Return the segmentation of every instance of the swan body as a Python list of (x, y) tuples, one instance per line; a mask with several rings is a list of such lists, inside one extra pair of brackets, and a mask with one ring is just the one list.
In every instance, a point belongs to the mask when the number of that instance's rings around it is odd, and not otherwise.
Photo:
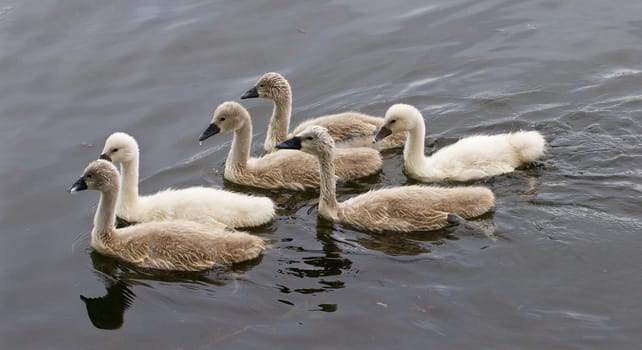
[(454, 181), (465, 181), (483, 178), (511, 172), (521, 165), (527, 163), (532, 162), (544, 154), (546, 141), (538, 131), (523, 131), (493, 135), (477, 135), (464, 138), (455, 143), (437, 151), (428, 157), (424, 156), (425, 129), (424, 120), (420, 112), (413, 106), (402, 104), (396, 104), (389, 108), (384, 118), (384, 123), (375, 137), (375, 142), (384, 139), (389, 135), (394, 135), (399, 132), (408, 132), (408, 139), (404, 148), (404, 165), (406, 173), (411, 177), (420, 181), (429, 182)]
[(114, 225), (120, 184), (119, 173), (112, 163), (101, 159), (90, 162), (80, 178), (68, 191), (73, 192), (89, 189), (101, 191), (101, 196), (94, 220), (94, 226), (91, 233), (91, 245), (98, 253), (116, 257), (141, 267), (168, 270), (196, 271), (210, 268), (216, 264), (229, 264), (256, 258), (265, 248), (265, 240), (246, 233), (208, 226), (193, 221), (181, 220), (156, 221), (137, 224), (118, 229)]
[(326, 128), (338, 147), (369, 147), (379, 150), (404, 146), (406, 138), (404, 133), (396, 135), (380, 143), (372, 144), (371, 139), (383, 123), (383, 119), (356, 112), (346, 112), (324, 116), (302, 122), (288, 136), (288, 130), (291, 117), (292, 103), (292, 92), (288, 81), (279, 73), (270, 72), (263, 75), (257, 82), (254, 87), (247, 91), (241, 98), (265, 98), (274, 101), (274, 106), (267, 133), (264, 148), (268, 153), (276, 150), (275, 145), (301, 132), (310, 125), (318, 125)]
[(270, 198), (253, 196), (200, 186), (181, 189), (166, 189), (151, 195), (138, 196), (139, 147), (135, 139), (129, 135), (119, 132), (111, 135), (106, 141), (101, 157), (116, 163), (120, 163), (122, 175), (119, 199), (117, 206), (117, 216), (130, 222), (143, 222), (180, 219), (194, 221), (211, 226), (248, 227), (261, 225), (271, 221), (275, 214), (274, 204)]
[[(310, 170), (319, 167), (316, 158), (303, 152), (287, 150), (269, 153), (259, 158), (250, 157), (250, 147), (252, 140), (252, 125), (250, 115), (244, 107), (235, 102), (224, 102), (216, 108), (211, 122), (200, 138), (201, 141), (221, 132), (234, 132), (232, 146), (225, 164), (224, 178), (228, 180), (239, 184), (271, 189), (280, 188), (299, 190), (307, 188), (318, 188), (320, 181), (319, 172)], [(368, 148), (343, 149), (336, 155), (336, 175), (345, 180), (350, 180), (369, 175), (379, 171), (382, 166), (382, 160), (380, 154), (376, 150)]]
[(310, 126), (295, 137), (277, 145), (280, 149), (299, 149), (314, 155), (319, 159), (321, 179), (321, 187), (319, 205), (319, 215), (329, 220), (349, 224), (373, 231), (382, 231), (387, 230), (405, 232), (424, 230), (432, 230), (448, 226), (450, 214), (470, 219), (479, 216), (493, 208), (496, 199), (490, 189), (483, 187), (459, 187), (447, 188), (415, 185), (374, 190), (341, 202), (336, 201), (336, 182), (332, 175), (333, 167), (332, 155), (335, 143), (325, 128), (317, 126)]

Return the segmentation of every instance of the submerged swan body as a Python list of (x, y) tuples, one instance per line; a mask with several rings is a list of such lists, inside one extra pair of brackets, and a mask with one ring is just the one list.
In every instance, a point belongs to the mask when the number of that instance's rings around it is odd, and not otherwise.
[(253, 196), (205, 187), (193, 187), (182, 189), (167, 189), (148, 196), (139, 196), (138, 190), (139, 166), (139, 148), (135, 139), (129, 135), (119, 132), (111, 135), (106, 141), (101, 158), (121, 164), (122, 180), (117, 208), (117, 216), (130, 222), (142, 222), (183, 219), (197, 222), (215, 227), (225, 225), (231, 227), (249, 227), (261, 225), (271, 221), (275, 214), (274, 203), (269, 198)]
[[(225, 166), (224, 177), (228, 180), (239, 184), (271, 189), (280, 188), (299, 190), (307, 188), (318, 188), (320, 179), (317, 171), (310, 169), (317, 169), (318, 163), (315, 157), (299, 151), (287, 150), (270, 153), (260, 158), (250, 157), (250, 147), (252, 140), (252, 123), (248, 111), (242, 106), (235, 102), (224, 102), (216, 108), (211, 122), (209, 126), (200, 137), (201, 141), (221, 132), (234, 132), (233, 142)], [(381, 169), (382, 161), (380, 154), (376, 150), (367, 148), (343, 149), (336, 157), (337, 166), (336, 175), (345, 180), (349, 180), (373, 174)]]
[(402, 147), (406, 139), (405, 134), (396, 135), (380, 143), (374, 144), (371, 141), (378, 128), (382, 127), (383, 119), (356, 112), (347, 112), (329, 115), (305, 121), (299, 124), (289, 136), (288, 131), (292, 108), (292, 95), (291, 88), (287, 80), (278, 73), (271, 72), (263, 75), (257, 82), (254, 87), (246, 92), (241, 98), (265, 98), (274, 101), (274, 106), (267, 133), (264, 148), (268, 153), (276, 150), (275, 145), (303, 131), (307, 126), (316, 125), (325, 127), (339, 147), (369, 147), (379, 150), (398, 147)]
[(492, 135), (477, 135), (464, 138), (455, 143), (437, 151), (428, 157), (424, 156), (425, 129), (424, 120), (420, 112), (413, 106), (402, 104), (396, 104), (389, 108), (384, 118), (384, 123), (373, 140), (377, 142), (400, 132), (408, 132), (408, 139), (404, 149), (404, 164), (406, 173), (411, 177), (420, 181), (430, 182), (451, 181), (465, 181), (493, 176), (514, 171), (521, 164), (532, 162), (544, 154), (546, 141), (538, 131), (522, 131), (511, 133)]
[(479, 216), (492, 209), (495, 199), (493, 193), (485, 187), (460, 187), (446, 188), (415, 185), (374, 190), (341, 202), (337, 202), (332, 157), (334, 142), (326, 129), (318, 126), (311, 126), (294, 137), (276, 146), (281, 149), (299, 149), (314, 155), (319, 159), (321, 178), (321, 187), (319, 205), (319, 214), (329, 220), (353, 225), (374, 231), (388, 230), (405, 232), (423, 230), (433, 230), (449, 225), (449, 215), (471, 218)]
[(88, 189), (101, 191), (101, 196), (94, 220), (94, 226), (91, 233), (91, 245), (98, 253), (116, 257), (141, 267), (168, 270), (196, 271), (210, 268), (216, 264), (230, 264), (256, 258), (265, 248), (264, 240), (246, 233), (208, 226), (191, 221), (183, 220), (159, 221), (138, 224), (119, 229), (114, 226), (120, 184), (119, 173), (113, 164), (104, 160), (97, 160), (90, 163), (84, 171), (80, 179), (73, 184), (69, 191), (74, 192)]

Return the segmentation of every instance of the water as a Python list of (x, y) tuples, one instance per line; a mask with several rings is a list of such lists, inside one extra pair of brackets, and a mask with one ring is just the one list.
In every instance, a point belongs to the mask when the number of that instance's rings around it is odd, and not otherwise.
[[(4, 349), (91, 349), (144, 347), (161, 349), (366, 348), (550, 349), (630, 349), (639, 347), (642, 318), (639, 296), (642, 288), (641, 151), (642, 5), (639, 1), (442, 1), (272, 1), (259, 4), (215, 1), (194, 2), (150, 1), (127, 4), (117, 2), (5, 0), (0, 2), (0, 164), (0, 279), (0, 346)], [(200, 147), (197, 140), (219, 102), (238, 99), (266, 71), (281, 71), (294, 86), (294, 125), (306, 118), (352, 109), (381, 116), (390, 103), (412, 103), (426, 115), (428, 153), (467, 135), (535, 128), (545, 134), (550, 146), (542, 161), (518, 172), (475, 183), (491, 186), (497, 197), (497, 210), (479, 221), (494, 226), (495, 236), (490, 238), (463, 227), (414, 234), (370, 234), (317, 219), (317, 192), (259, 191), (225, 182), (221, 175), (231, 136), (217, 136)], [(89, 234), (98, 194), (88, 191), (72, 197), (66, 191), (89, 161), (99, 156), (105, 138), (114, 131), (130, 132), (141, 144), (142, 193), (170, 186), (208, 185), (267, 195), (279, 203), (278, 219), (251, 232), (273, 241), (272, 247), (258, 261), (199, 274), (158, 273), (136, 270), (90, 252)], [(338, 186), (340, 200), (375, 187), (413, 183), (402, 174), (400, 150), (385, 152), (385, 170), (376, 176)], [(272, 104), (263, 100), (242, 101), (254, 117), (254, 154), (259, 154)]]

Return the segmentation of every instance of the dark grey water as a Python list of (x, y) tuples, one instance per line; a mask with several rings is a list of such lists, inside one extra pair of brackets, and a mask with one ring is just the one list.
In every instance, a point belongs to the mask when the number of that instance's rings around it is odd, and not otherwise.
[[(4, 349), (93, 349), (118, 348), (199, 349), (455, 348), (464, 349), (637, 349), (642, 341), (641, 273), (642, 113), (642, 1), (513, 1), (468, 0), (362, 1), (176, 2), (172, 1), (116, 2), (5, 0), (0, 1), (0, 220), (0, 347)], [(275, 242), (259, 261), (201, 274), (153, 273), (134, 269), (91, 253), (89, 237), (97, 193), (69, 196), (65, 190), (100, 151), (105, 138), (113, 131), (131, 132), (142, 144), (142, 192), (151, 192), (167, 186), (210, 185), (249, 192), (254, 190), (223, 182), (222, 171), (231, 136), (218, 136), (202, 147), (196, 140), (217, 104), (240, 96), (266, 71), (279, 71), (292, 82), (294, 93), (294, 124), (309, 117), (352, 109), (380, 116), (391, 103), (414, 103), (426, 115), (428, 153), (465, 135), (532, 129), (542, 131), (551, 145), (545, 159), (529, 168), (479, 183), (492, 187), (498, 198), (496, 213), (483, 219), (494, 226), (496, 237), (489, 238), (459, 226), (438, 232), (405, 234), (371, 234), (317, 220), (316, 192), (259, 191), (280, 202), (277, 221), (252, 231)], [(410, 183), (401, 171), (401, 151), (386, 152), (384, 171), (378, 175), (338, 187), (341, 200), (374, 187)], [(243, 101), (254, 117), (255, 135), (254, 154), (259, 154), (271, 107), (269, 101)]]

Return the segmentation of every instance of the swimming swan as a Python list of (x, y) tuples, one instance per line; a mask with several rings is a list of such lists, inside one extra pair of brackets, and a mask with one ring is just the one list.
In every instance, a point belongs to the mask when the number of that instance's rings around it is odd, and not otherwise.
[(531, 162), (543, 155), (546, 141), (538, 131), (522, 131), (511, 133), (492, 135), (477, 135), (464, 138), (455, 143), (437, 151), (428, 157), (424, 156), (425, 129), (424, 120), (420, 112), (414, 106), (403, 104), (395, 104), (388, 109), (384, 118), (384, 124), (374, 138), (374, 143), (398, 132), (408, 132), (408, 139), (403, 151), (405, 171), (411, 177), (420, 181), (435, 182), (452, 180), (457, 181), (465, 181), (497, 175), (514, 171), (519, 165)]
[(184, 220), (158, 221), (138, 224), (118, 229), (114, 225), (120, 184), (119, 173), (112, 163), (101, 159), (91, 162), (85, 169), (81, 177), (69, 189), (69, 193), (88, 189), (101, 191), (101, 196), (94, 219), (94, 226), (91, 233), (91, 245), (97, 252), (118, 258), (141, 267), (168, 270), (194, 271), (207, 269), (216, 264), (230, 264), (256, 258), (265, 248), (265, 240), (246, 233), (211, 227), (196, 222)]
[(325, 128), (318, 126), (310, 126), (293, 138), (277, 145), (278, 149), (298, 149), (317, 156), (320, 164), (321, 184), (319, 207), (319, 215), (331, 221), (346, 223), (374, 231), (388, 230), (405, 232), (421, 230), (432, 230), (444, 227), (448, 224), (450, 215), (466, 218), (476, 217), (488, 211), (493, 207), (495, 199), (493, 193), (485, 187), (460, 187), (446, 188), (415, 185), (374, 190), (339, 203), (336, 199), (336, 183), (333, 175), (334, 165), (332, 159), (334, 148), (334, 141)]
[[(201, 141), (221, 132), (234, 132), (234, 136), (229, 154), (225, 164), (224, 178), (228, 180), (239, 184), (271, 189), (280, 188), (299, 190), (307, 188), (319, 188), (319, 172), (310, 170), (318, 167), (316, 158), (303, 152), (288, 150), (269, 153), (259, 158), (250, 157), (250, 147), (252, 140), (252, 123), (248, 111), (242, 106), (235, 102), (224, 102), (217, 107), (209, 127), (204, 131), (199, 139)], [(345, 180), (349, 180), (370, 175), (381, 169), (382, 161), (380, 154), (376, 150), (367, 148), (354, 148), (341, 150), (336, 157), (337, 166), (336, 175)]]
[(400, 134), (374, 145), (371, 141), (378, 128), (383, 124), (383, 119), (356, 112), (346, 112), (324, 116), (302, 122), (288, 136), (288, 131), (292, 107), (292, 95), (291, 88), (287, 80), (278, 73), (271, 72), (263, 75), (257, 82), (254, 87), (247, 91), (240, 99), (261, 97), (274, 101), (274, 106), (267, 133), (264, 148), (267, 152), (275, 151), (275, 145), (297, 134), (310, 125), (318, 125), (326, 127), (338, 146), (359, 147), (369, 147), (379, 150), (404, 146), (406, 138), (405, 134)]
[(141, 222), (182, 219), (194, 221), (216, 227), (222, 224), (236, 228), (258, 226), (271, 221), (275, 214), (274, 204), (270, 198), (253, 196), (206, 187), (193, 187), (182, 189), (167, 189), (148, 196), (139, 196), (138, 190), (139, 174), (139, 148), (135, 139), (129, 135), (118, 131), (108, 137), (100, 158), (121, 164), (122, 180), (116, 212), (117, 216), (130, 222)]

